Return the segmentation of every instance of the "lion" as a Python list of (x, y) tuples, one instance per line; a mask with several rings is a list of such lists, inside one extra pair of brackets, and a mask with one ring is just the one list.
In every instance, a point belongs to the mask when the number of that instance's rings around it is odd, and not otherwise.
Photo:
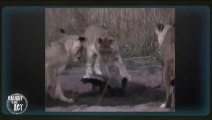
[(63, 91), (60, 84), (59, 80), (57, 78), (59, 68), (63, 68), (70, 60), (73, 60), (75, 62), (79, 61), (80, 58), (83, 50), (83, 44), (85, 40), (85, 37), (81, 37), (77, 35), (67, 35), (63, 29), (61, 29), (60, 32), (64, 33), (64, 37), (61, 39), (57, 41), (51, 42), (50, 45), (45, 48), (45, 86), (46, 92), (51, 98), (58, 99), (65, 102), (71, 103), (74, 101), (71, 97), (70, 99), (64, 96)]
[(118, 68), (120, 75), (122, 78), (126, 78), (129, 81), (131, 81), (131, 77), (127, 70), (120, 54), (119, 44), (117, 40), (105, 27), (100, 26), (96, 25), (92, 25), (85, 30), (85, 34), (84, 35), (86, 38), (86, 42), (85, 46), (87, 50), (87, 57), (86, 72), (83, 78), (90, 78), (95, 74), (100, 75), (104, 74), (102, 73), (102, 69), (106, 71), (106, 76), (110, 76), (110, 73), (107, 66), (114, 65)]
[(162, 104), (161, 107), (172, 108), (176, 107), (175, 106), (175, 27), (171, 25), (167, 24), (163, 24), (159, 23), (156, 26), (156, 32), (157, 38), (159, 45), (159, 49), (160, 47), (161, 54), (163, 61), (163, 76), (165, 87), (166, 95), (166, 99), (165, 103)]

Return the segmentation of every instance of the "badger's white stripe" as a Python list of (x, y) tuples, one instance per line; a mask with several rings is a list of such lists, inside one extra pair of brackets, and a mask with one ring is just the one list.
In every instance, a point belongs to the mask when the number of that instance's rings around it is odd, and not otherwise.
[(165, 25), (163, 31), (158, 34), (158, 41), (161, 46), (162, 44), (164, 39), (168, 30), (169, 30), (173, 27), (169, 25)]

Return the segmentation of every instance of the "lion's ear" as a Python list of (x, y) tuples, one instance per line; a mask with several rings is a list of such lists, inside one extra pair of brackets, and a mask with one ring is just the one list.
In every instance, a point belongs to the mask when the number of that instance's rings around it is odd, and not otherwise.
[(163, 31), (164, 27), (164, 24), (160, 23), (157, 23), (156, 25), (156, 29), (159, 31)]
[(113, 44), (115, 40), (112, 38), (110, 40), (109, 38), (109, 43), (112, 44)]
[(99, 43), (102, 43), (102, 39), (100, 37), (98, 40)]
[(84, 37), (79, 37), (79, 39), (82, 43), (83, 42), (87, 39)]
[(65, 34), (67, 32), (63, 29), (61, 28), (59, 29), (60, 33)]

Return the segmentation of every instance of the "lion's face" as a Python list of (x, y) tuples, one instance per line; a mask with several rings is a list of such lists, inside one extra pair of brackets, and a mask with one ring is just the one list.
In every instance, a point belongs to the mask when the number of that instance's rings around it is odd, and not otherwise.
[(111, 52), (114, 47), (115, 41), (114, 37), (111, 36), (107, 34), (104, 35), (104, 36), (98, 39), (98, 47), (101, 53), (102, 52)]
[(155, 32), (157, 36), (157, 38), (159, 45), (162, 45), (163, 41), (165, 38), (167, 31), (173, 27), (173, 26), (166, 24), (158, 23), (156, 26), (156, 32)]
[(78, 62), (80, 59), (82, 55), (83, 49), (83, 44), (85, 40), (85, 37), (73, 36), (65, 43), (66, 49), (68, 52), (69, 56), (71, 56), (71, 57), (74, 62)]

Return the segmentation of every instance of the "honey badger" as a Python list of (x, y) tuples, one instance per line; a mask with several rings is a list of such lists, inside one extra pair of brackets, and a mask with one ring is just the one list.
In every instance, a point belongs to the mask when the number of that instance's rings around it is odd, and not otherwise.
[(165, 107), (169, 108), (170, 107), (174, 108), (175, 106), (175, 27), (171, 25), (158, 23), (156, 26), (156, 32), (157, 38), (159, 45), (159, 49), (160, 47), (161, 54), (163, 61), (163, 78), (165, 86), (166, 95), (166, 99), (165, 103), (161, 105), (161, 107)]

